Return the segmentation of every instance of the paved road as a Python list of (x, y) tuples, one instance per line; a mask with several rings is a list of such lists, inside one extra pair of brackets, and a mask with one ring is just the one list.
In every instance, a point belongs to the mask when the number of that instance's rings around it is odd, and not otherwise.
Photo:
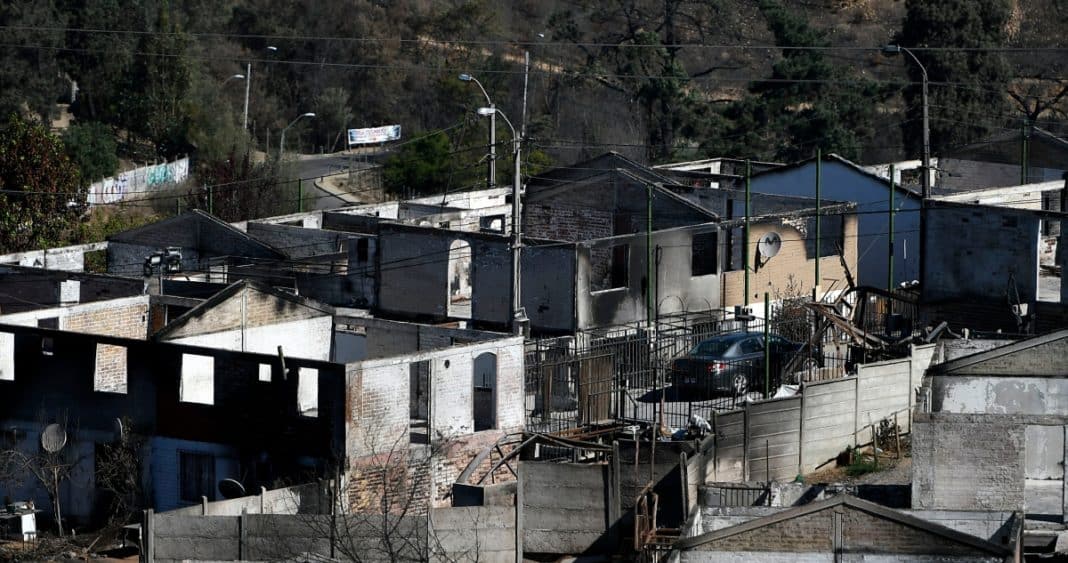
[[(351, 205), (343, 200), (329, 193), (314, 186), (314, 181), (321, 177), (343, 172), (349, 168), (350, 162), (350, 155), (329, 155), (318, 157), (307, 157), (293, 163), (297, 177), (307, 179), (304, 183), (306, 193), (313, 193), (315, 197), (314, 210), (326, 210)], [(356, 156), (353, 163), (357, 169), (370, 166), (372, 163), (365, 163), (362, 156)]]

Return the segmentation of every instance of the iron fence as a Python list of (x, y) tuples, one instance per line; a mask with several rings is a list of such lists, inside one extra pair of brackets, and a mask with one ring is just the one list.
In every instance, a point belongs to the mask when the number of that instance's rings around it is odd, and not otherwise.
[[(685, 429), (695, 415), (710, 420), (714, 412), (735, 409), (745, 402), (795, 392), (800, 383), (844, 377), (853, 369), (848, 342), (823, 326), (818, 316), (800, 301), (783, 303), (773, 310), (767, 323), (762, 319), (738, 319), (718, 311), (663, 316), (650, 326), (632, 325), (585, 332), (575, 336), (529, 341), (526, 354), (526, 423), (529, 431), (554, 432), (604, 423), (658, 424), (662, 433)], [(731, 354), (702, 354), (700, 347), (708, 345)]]

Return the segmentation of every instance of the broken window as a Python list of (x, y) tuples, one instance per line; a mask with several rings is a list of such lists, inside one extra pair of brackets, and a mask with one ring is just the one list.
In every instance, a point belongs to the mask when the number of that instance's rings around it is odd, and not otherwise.
[(474, 431), (493, 429), (497, 427), (496, 404), (497, 358), (495, 353), (486, 352), (479, 355), (475, 358), (473, 365), (473, 413)]
[(184, 402), (206, 404), (214, 404), (214, 357), (189, 354), (182, 354), (180, 387), (179, 392), (179, 401)]
[(629, 245), (621, 244), (606, 248), (593, 248), (590, 253), (591, 259), (591, 291), (600, 291), (626, 287), (628, 283), (629, 259)]
[(179, 451), (179, 478), (180, 500), (187, 503), (201, 503), (201, 497), (206, 497), (209, 501), (214, 499), (215, 481), (214, 456), (206, 453)]
[(717, 232), (710, 232), (708, 233), (698, 233), (693, 235), (691, 247), (691, 276), (703, 276), (717, 273), (718, 267), (718, 257)]
[(410, 436), (412, 443), (429, 443), (429, 426), (430, 374), (430, 364), (428, 360), (409, 363), (410, 391), (410, 399), (409, 404), (410, 408), (411, 430)]

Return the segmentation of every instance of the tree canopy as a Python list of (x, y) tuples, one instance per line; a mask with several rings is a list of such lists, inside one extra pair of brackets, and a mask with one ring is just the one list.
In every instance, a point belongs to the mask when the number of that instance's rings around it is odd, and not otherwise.
[(87, 187), (82, 181), (77, 165), (66, 155), (62, 141), (43, 126), (12, 115), (6, 125), (0, 129), (0, 252), (12, 252), (45, 247), (56, 243), (75, 225), (86, 205)]

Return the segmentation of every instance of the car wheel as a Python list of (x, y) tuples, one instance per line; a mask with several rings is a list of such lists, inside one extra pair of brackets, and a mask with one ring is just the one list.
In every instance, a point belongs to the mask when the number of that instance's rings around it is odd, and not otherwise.
[(745, 374), (736, 374), (732, 381), (732, 386), (736, 396), (743, 396), (747, 395), (749, 387), (748, 379)]

